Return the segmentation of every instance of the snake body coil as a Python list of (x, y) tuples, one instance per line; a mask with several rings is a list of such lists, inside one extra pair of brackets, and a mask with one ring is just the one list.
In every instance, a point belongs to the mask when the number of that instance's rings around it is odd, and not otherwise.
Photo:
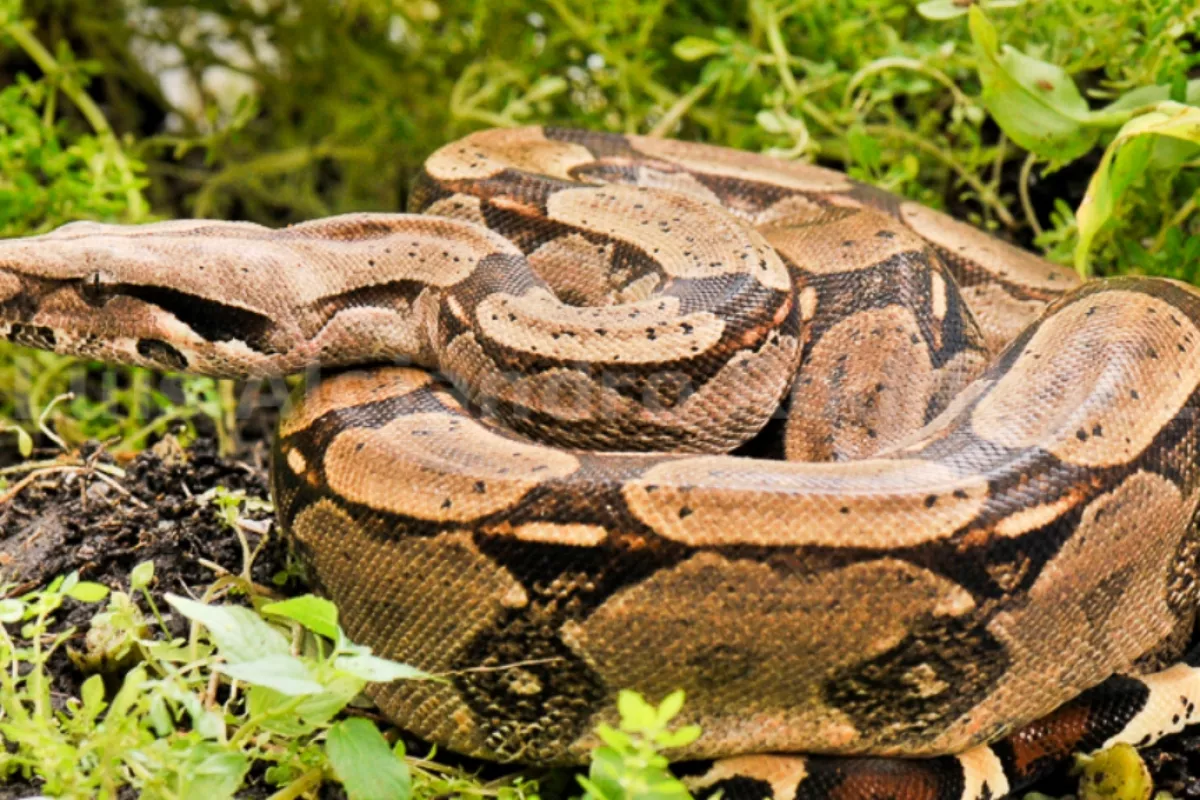
[(698, 793), (785, 798), (998, 798), (1028, 783), (1072, 751), (1123, 741), (1143, 745), (1192, 721), (1200, 677), (1183, 654), (1197, 606), (1200, 293), (1181, 283), (1140, 277), (1089, 282), (933, 211), (823, 169), (707, 146), (629, 136), (533, 128), (476, 133), (431, 155), (413, 193), (416, 215), (356, 214), (272, 230), (245, 223), (182, 221), (130, 227), (75, 223), (48, 235), (0, 243), (0, 333), (21, 344), (150, 366), (228, 376), (273, 375), (320, 367), (363, 365), (320, 381), (281, 422), (272, 474), (278, 515), (354, 638), (385, 656), (454, 676), (449, 683), (402, 683), (374, 689), (376, 702), (407, 729), (460, 752), (505, 761), (572, 764), (584, 758), (621, 687), (654, 697), (685, 688), (684, 718), (705, 731), (679, 758), (723, 758), (689, 779)]

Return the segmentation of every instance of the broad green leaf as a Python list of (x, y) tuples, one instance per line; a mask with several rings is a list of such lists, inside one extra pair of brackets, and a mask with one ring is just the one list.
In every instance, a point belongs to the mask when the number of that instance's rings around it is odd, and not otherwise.
[(290, 655), (272, 655), (257, 660), (224, 665), (218, 669), (222, 673), (251, 685), (265, 687), (287, 696), (298, 696), (319, 694), (325, 692), (325, 687), (314, 679), (313, 673), (301, 659)]
[(371, 682), (390, 682), (398, 680), (444, 680), (436, 676), (409, 665), (385, 659), (373, 655), (366, 655), (340, 656), (334, 660), (335, 668)]
[(81, 581), (76, 583), (65, 593), (77, 601), (91, 603), (98, 602), (106, 598), (109, 593), (108, 587), (98, 583), (87, 581)]
[(1092, 148), (1098, 139), (1099, 129), (1090, 126), (1091, 111), (1069, 75), (1058, 66), (1035, 59), (1006, 46), (1000, 46), (995, 29), (979, 6), (970, 6), (969, 26), (978, 59), (978, 68), (983, 89), (982, 100), (1000, 128), (1019, 145), (1045, 159), (1064, 162), (1074, 160)]
[(374, 724), (365, 719), (354, 718), (340, 721), (329, 730), (326, 742), (326, 754), (351, 800), (407, 800), (411, 793), (411, 780), (407, 764), (395, 756)]
[(165, 600), (185, 617), (206, 627), (219, 650), (229, 664), (249, 662), (276, 655), (290, 656), (289, 643), (282, 633), (271, 626), (250, 609), (237, 606), (218, 606), (208, 605), (168, 593)]
[(262, 611), (267, 614), (284, 617), (293, 620), (307, 629), (324, 637), (336, 641), (338, 637), (338, 615), (336, 607), (329, 601), (310, 594), (292, 598), (284, 601), (269, 604), (263, 607)]
[(1075, 267), (1085, 277), (1089, 271), (1088, 259), (1092, 243), (1096, 235), (1113, 215), (1119, 198), (1133, 181), (1144, 172), (1151, 157), (1154, 136), (1168, 137), (1200, 145), (1200, 108), (1167, 101), (1160, 104), (1155, 110), (1129, 120), (1120, 130), (1103, 155), (1076, 213), (1078, 240), (1075, 251)]

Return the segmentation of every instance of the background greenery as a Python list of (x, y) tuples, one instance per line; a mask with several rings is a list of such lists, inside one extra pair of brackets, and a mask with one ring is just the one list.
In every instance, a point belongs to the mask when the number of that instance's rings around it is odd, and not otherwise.
[[(208, 0), (0, 0), (0, 235), (30, 235), (79, 217), (125, 222), (184, 216), (247, 219), (274, 225), (355, 210), (401, 210), (410, 178), (432, 149), (480, 127), (547, 122), (702, 140), (840, 167), (860, 178), (944, 209), (1059, 260), (1099, 274), (1148, 273), (1200, 281), (1200, 119), (1198, 0), (990, 0), (971, 10), (960, 0), (602, 0), (590, 4), (563, 0)], [(237, 394), (231, 384), (203, 379), (167, 382), (142, 370), (107, 371), (0, 343), (0, 432), (0, 486), (36, 448), (91, 439), (110, 440), (114, 451), (133, 452), (169, 425), (202, 421), (235, 448)]]
[[(31, 234), (80, 217), (129, 222), (180, 216), (235, 218), (278, 224), (355, 210), (401, 210), (413, 172), (434, 148), (479, 127), (544, 122), (699, 139), (847, 168), (855, 176), (934, 205), (1068, 263), (1081, 239), (1074, 212), (1119, 126), (1161, 100), (1200, 101), (1196, 45), (1200, 8), (1198, 0), (990, 0), (972, 25), (961, 0), (678, 0), (443, 0), (258, 0), (247, 2), (152, 0), (0, 0), (0, 234)], [(1092, 267), (1097, 273), (1146, 272), (1195, 280), (1200, 259), (1197, 147), (1179, 140), (1130, 150), (1113, 221), (1084, 229)], [(104, 407), (63, 401), (49, 414), (66, 439), (121, 437), (120, 449), (134, 448), (171, 421), (201, 412), (214, 418), (230, 443), (232, 393), (209, 381), (189, 382), (168, 397), (148, 375), (111, 385)], [(82, 381), (78, 367), (0, 345), (0, 418), (31, 431), (51, 401)], [(1194, 116), (1172, 135), (1200, 138)]]

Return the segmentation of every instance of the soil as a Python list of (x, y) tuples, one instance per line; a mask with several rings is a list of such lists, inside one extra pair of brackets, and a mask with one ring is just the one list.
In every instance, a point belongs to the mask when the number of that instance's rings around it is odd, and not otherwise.
[[(122, 465), (126, 475), (111, 484), (79, 470), (49, 474), (25, 487), (8, 502), (0, 505), (0, 574), (19, 583), (12, 596), (70, 572), (117, 589), (127, 589), (130, 569), (147, 560), (154, 560), (156, 601), (163, 607), (162, 593), (197, 594), (217, 576), (214, 566), (233, 572), (242, 570), (243, 543), (204, 495), (218, 486), (266, 499), (268, 492), (265, 441), (256, 434), (267, 427), (258, 422), (249, 440), (234, 457), (219, 457), (214, 437), (203, 436), (184, 452), (170, 436)], [(1159, 788), (1182, 800), (1200, 800), (1200, 734), (1199, 730), (1172, 736), (1143, 753)], [(253, 530), (241, 531), (251, 549), (262, 545), (250, 572), (255, 583), (286, 595), (305, 591), (295, 580), (281, 587), (272, 580), (287, 570), (287, 550), (267, 514), (248, 514), (266, 533), (266, 542)], [(61, 649), (50, 665), (57, 696), (74, 695), (85, 676)], [(1029, 790), (1057, 797), (1075, 792), (1076, 782), (1065, 766), (1059, 773)], [(58, 620), (61, 628), (73, 626), (82, 632), (97, 607), (68, 601)], [(0, 800), (38, 795), (37, 784), (19, 781), (0, 786)], [(114, 465), (114, 459), (92, 444), (81, 451), (81, 462)], [(264, 797), (274, 790), (252, 771), (244, 798)], [(472, 762), (462, 764), (494, 777), (504, 772), (504, 768)], [(341, 798), (340, 791), (330, 786), (322, 798)], [(459, 763), (450, 753), (439, 752), (438, 759)], [(409, 751), (417, 755), (425, 749), (414, 741)], [(186, 632), (181, 620), (173, 635)]]

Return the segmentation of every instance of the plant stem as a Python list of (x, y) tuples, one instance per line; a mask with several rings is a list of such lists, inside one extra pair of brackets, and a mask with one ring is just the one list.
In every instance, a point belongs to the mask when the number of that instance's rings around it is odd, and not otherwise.
[(25, 21), (18, 20), (4, 25), (0, 30), (14, 40), (22, 49), (74, 104), (103, 142), (106, 150), (123, 177), (126, 187), (126, 201), (131, 219), (140, 220), (148, 214), (148, 206), (137, 184), (137, 178), (109, 123), (100, 109), (88, 94), (66, 73), (50, 51), (33, 35)]

